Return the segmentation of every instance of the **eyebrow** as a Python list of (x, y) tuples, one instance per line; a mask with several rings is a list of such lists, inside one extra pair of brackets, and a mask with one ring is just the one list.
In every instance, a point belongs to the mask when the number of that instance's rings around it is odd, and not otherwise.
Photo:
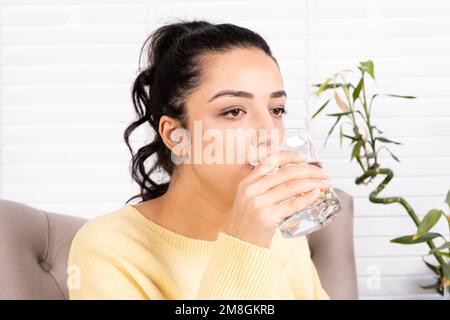
[[(209, 102), (213, 101), (213, 100), (223, 96), (242, 97), (251, 99), (255, 97), (252, 93), (244, 91), (228, 90), (222, 90), (211, 97), (208, 101)], [(284, 90), (280, 90), (278, 91), (273, 92), (270, 94), (270, 98), (274, 98), (287, 97), (287, 95), (285, 91)]]

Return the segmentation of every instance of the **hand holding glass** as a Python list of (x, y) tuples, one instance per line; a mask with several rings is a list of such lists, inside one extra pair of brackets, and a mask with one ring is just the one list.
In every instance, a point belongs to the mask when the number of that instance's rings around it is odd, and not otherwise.
[[(326, 226), (334, 219), (343, 208), (341, 199), (336, 194), (332, 186), (326, 191), (321, 191), (321, 193), (314, 203), (286, 218), (279, 224), (279, 228), (283, 236), (289, 238), (298, 237), (309, 234)], [(308, 130), (301, 128), (289, 128), (281, 130), (282, 142), (278, 150), (292, 150), (301, 153), (306, 159), (307, 163), (322, 167), (320, 160), (316, 153), (313, 142)], [(301, 194), (296, 196), (303, 196)]]

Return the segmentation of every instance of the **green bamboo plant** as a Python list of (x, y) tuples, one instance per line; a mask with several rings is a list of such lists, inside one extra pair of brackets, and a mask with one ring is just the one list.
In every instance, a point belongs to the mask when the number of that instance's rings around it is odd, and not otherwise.
[[(382, 150), (386, 151), (395, 161), (400, 162), (399, 158), (387, 147), (393, 144), (398, 145), (402, 143), (384, 137), (384, 132), (374, 125), (371, 117), (374, 101), (381, 96), (408, 99), (415, 99), (415, 96), (406, 96), (391, 94), (374, 94), (370, 96), (366, 93), (366, 81), (375, 81), (374, 63), (370, 60), (360, 63), (358, 67), (359, 73), (356, 81), (347, 81), (346, 74), (354, 71), (344, 70), (333, 75), (321, 83), (313, 85), (317, 90), (313, 93), (318, 97), (326, 94), (328, 98), (311, 117), (314, 118), (329, 106), (333, 101), (343, 112), (326, 114), (335, 120), (329, 131), (324, 143), (326, 145), (329, 137), (339, 124), (339, 138), (341, 148), (344, 139), (349, 139), (351, 148), (350, 163), (354, 158), (361, 169), (362, 174), (354, 180), (357, 185), (367, 185), (378, 176), (384, 176), (384, 178), (369, 195), (369, 200), (374, 203), (387, 205), (397, 203), (403, 207), (417, 228), (417, 233), (393, 239), (390, 242), (401, 244), (409, 244), (426, 243), (430, 249), (427, 255), (422, 257), (425, 263), (435, 274), (436, 282), (430, 286), (424, 286), (424, 288), (435, 288), (437, 292), (443, 295), (445, 290), (450, 284), (450, 266), (449, 262), (450, 242), (441, 233), (429, 231), (434, 227), (441, 217), (447, 219), (450, 229), (450, 215), (439, 209), (431, 209), (421, 221), (410, 205), (402, 196), (388, 197), (381, 197), (380, 194), (387, 185), (393, 178), (394, 174), (392, 169), (381, 166), (379, 155)], [(429, 255), (435, 258), (437, 265), (427, 262), (425, 257)], [(450, 190), (445, 201), (450, 208)], [(442, 243), (437, 247), (434, 241), (442, 238)], [(347, 124), (349, 128), (344, 128)]]

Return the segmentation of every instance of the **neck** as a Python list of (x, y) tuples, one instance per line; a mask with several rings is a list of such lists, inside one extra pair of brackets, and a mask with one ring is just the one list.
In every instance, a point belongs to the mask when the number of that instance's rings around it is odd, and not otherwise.
[(173, 231), (190, 238), (212, 241), (216, 240), (219, 232), (223, 229), (229, 217), (230, 207), (220, 201), (222, 197), (218, 194), (211, 191), (203, 185), (188, 167), (184, 167), (182, 171), (172, 180), (166, 193), (162, 196), (156, 199), (154, 203), (157, 216), (156, 218), (161, 225)]

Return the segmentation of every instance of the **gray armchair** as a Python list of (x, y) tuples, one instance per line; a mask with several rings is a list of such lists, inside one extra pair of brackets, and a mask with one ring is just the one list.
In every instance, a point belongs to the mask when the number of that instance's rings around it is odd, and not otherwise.
[[(0, 271), (0, 299), (68, 299), (66, 280), (67, 260), (71, 242), (78, 229), (84, 224), (86, 220), (70, 216), (46, 212), (17, 202), (0, 199)], [(327, 227), (308, 236), (312, 257), (318, 271), (323, 286), (332, 299), (356, 299), (358, 295), (357, 291), (355, 266), (353, 248), (353, 200), (350, 195), (339, 189), (335, 189), (342, 200), (345, 208), (332, 224)]]

